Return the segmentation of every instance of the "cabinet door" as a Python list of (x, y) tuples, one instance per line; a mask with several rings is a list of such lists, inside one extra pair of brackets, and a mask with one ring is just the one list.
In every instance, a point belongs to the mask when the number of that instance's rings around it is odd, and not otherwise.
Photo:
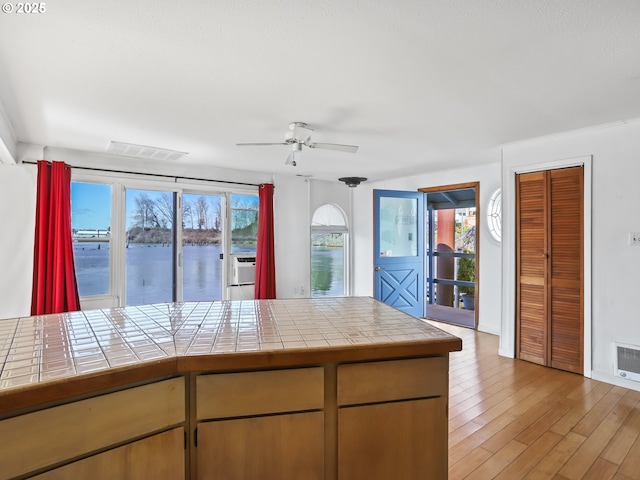
[[(3, 441), (0, 450), (0, 479), (8, 479), (40, 470), (117, 446), (175, 426), (184, 422), (185, 414), (184, 378), (178, 377), (81, 400), (6, 419), (0, 422), (0, 437)], [(12, 439), (8, 443), (3, 439)]]
[(80, 479), (102, 480), (125, 479), (173, 480), (185, 478), (184, 428), (180, 427), (80, 460), (34, 477), (38, 480), (57, 480)]
[(289, 414), (207, 422), (198, 424), (197, 466), (199, 479), (225, 479), (229, 480), (246, 479), (277, 480), (324, 480), (324, 412), (306, 412), (308, 413)]
[(438, 479), (447, 478), (448, 462), (446, 399), (442, 398), (425, 399), (341, 408), (338, 414), (338, 479), (343, 480), (386, 480), (394, 478), (406, 480), (421, 479)]

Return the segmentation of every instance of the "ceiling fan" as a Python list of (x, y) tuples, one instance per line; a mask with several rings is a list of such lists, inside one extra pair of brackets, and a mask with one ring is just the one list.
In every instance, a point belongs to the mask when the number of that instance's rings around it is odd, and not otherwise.
[(293, 122), (288, 125), (290, 131), (286, 133), (284, 142), (274, 143), (238, 143), (237, 146), (259, 146), (282, 145), (290, 145), (292, 148), (286, 160), (285, 164), (295, 166), (302, 151), (303, 145), (310, 148), (314, 148), (332, 150), (353, 153), (357, 152), (359, 146), (325, 143), (319, 143), (311, 142), (310, 138), (313, 131), (306, 123), (298, 122)]

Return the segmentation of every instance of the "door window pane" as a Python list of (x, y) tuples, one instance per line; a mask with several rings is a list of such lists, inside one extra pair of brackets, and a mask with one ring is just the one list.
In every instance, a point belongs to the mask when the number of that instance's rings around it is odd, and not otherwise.
[(379, 224), (380, 228), (379, 239), (380, 250), (379, 255), (383, 257), (396, 257), (417, 256), (418, 252), (417, 245), (417, 199), (413, 198), (396, 198), (380, 197), (380, 213)]
[(126, 305), (172, 302), (175, 298), (174, 277), (174, 206), (175, 194), (170, 192), (127, 189), (126, 194)]
[(72, 225), (75, 269), (79, 293), (80, 296), (110, 294), (110, 289), (111, 195), (111, 186), (106, 184), (99, 184), (80, 182), (71, 182)]
[(222, 250), (222, 229), (223, 221), (221, 196), (213, 195), (183, 194), (183, 211), (182, 247), (183, 255), (183, 301), (213, 301), (222, 299), (222, 261), (220, 257)]
[(256, 253), (258, 221), (258, 197), (254, 195), (250, 195), (230, 194), (231, 218), (231, 253)]

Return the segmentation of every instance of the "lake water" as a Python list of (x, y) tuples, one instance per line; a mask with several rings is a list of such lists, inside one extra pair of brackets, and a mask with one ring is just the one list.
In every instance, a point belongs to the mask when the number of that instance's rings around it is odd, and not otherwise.
[[(168, 302), (172, 300), (173, 283), (172, 262), (172, 247), (167, 245), (130, 243), (126, 251), (126, 285), (127, 305), (136, 305)], [(219, 258), (221, 251), (221, 245), (184, 245), (183, 250), (183, 301), (207, 301), (220, 300), (222, 296), (222, 262)], [(74, 251), (79, 292), (81, 296), (109, 293), (109, 242), (74, 242)], [(312, 247), (312, 296), (335, 296), (343, 294), (343, 250), (339, 248)]]

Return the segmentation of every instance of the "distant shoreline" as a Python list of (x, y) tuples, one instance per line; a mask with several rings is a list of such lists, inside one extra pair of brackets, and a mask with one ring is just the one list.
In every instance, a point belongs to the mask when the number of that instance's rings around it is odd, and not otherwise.
[(110, 241), (110, 237), (72, 237), (72, 239), (75, 243), (75, 241), (80, 242), (108, 242)]

